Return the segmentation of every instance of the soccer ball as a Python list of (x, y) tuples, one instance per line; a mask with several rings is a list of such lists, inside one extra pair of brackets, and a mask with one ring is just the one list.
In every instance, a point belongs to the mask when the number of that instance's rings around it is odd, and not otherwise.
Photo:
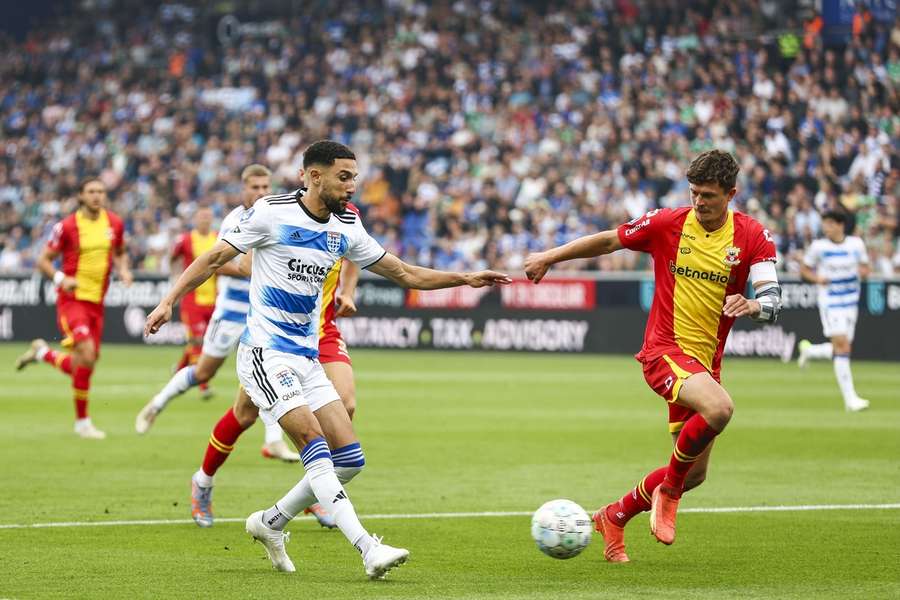
[(557, 499), (546, 502), (533, 514), (531, 529), (532, 536), (541, 552), (551, 557), (559, 559), (568, 559), (578, 555), (585, 549), (590, 542), (592, 533), (592, 521), (586, 511), (576, 503), (566, 499)]

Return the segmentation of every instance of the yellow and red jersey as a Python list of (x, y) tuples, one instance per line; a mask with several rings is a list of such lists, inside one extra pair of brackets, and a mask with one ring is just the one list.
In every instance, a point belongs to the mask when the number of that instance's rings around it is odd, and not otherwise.
[[(211, 231), (205, 235), (193, 230), (180, 235), (172, 252), (173, 261), (181, 259), (185, 270), (197, 257), (211, 249), (215, 244), (218, 238), (217, 232)], [(216, 276), (213, 276), (184, 297), (182, 301), (183, 306), (213, 307), (216, 300)]]
[(55, 225), (47, 245), (50, 250), (61, 254), (61, 270), (64, 274), (75, 278), (77, 282), (76, 289), (71, 293), (58, 289), (59, 300), (78, 300), (102, 305), (108, 287), (113, 257), (122, 251), (124, 244), (124, 228), (122, 220), (114, 213), (102, 208), (97, 219), (91, 220), (80, 209)]
[(776, 250), (770, 235), (759, 222), (739, 212), (729, 211), (726, 223), (715, 232), (708, 232), (698, 223), (691, 206), (675, 209), (657, 209), (616, 229), (623, 247), (651, 254), (654, 262), (655, 290), (641, 351), (636, 357), (643, 362), (651, 361), (668, 353), (684, 353), (696, 359), (715, 376), (719, 374), (725, 342), (735, 319), (723, 316), (722, 309), (726, 295), (745, 293), (751, 264), (776, 260)]

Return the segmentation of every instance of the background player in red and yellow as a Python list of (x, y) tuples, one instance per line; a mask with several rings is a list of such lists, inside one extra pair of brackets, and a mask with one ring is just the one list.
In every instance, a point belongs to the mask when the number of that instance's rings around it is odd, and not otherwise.
[[(186, 329), (187, 341), (184, 352), (175, 369), (176, 372), (187, 366), (195, 364), (200, 356), (205, 332), (213, 314), (217, 292), (215, 275), (185, 297), (180, 304), (180, 318)], [(171, 254), (172, 265), (181, 260), (181, 271), (192, 263), (195, 258), (209, 250), (216, 242), (218, 238), (217, 232), (212, 230), (213, 212), (211, 208), (201, 207), (196, 210), (193, 219), (193, 228), (179, 237)], [(204, 397), (208, 397), (208, 383), (204, 382), (198, 385)]]
[[(76, 414), (75, 433), (83, 438), (104, 439), (106, 434), (93, 425), (88, 414), (88, 396), (91, 376), (100, 350), (104, 319), (103, 302), (109, 283), (111, 270), (114, 264), (123, 283), (130, 285), (132, 278), (124, 245), (123, 223), (118, 216), (105, 208), (107, 193), (103, 183), (95, 179), (88, 179), (81, 183), (78, 194), (79, 206), (78, 210), (55, 226), (47, 245), (37, 264), (41, 273), (54, 281), (57, 287), (57, 315), (58, 325), (64, 337), (62, 346), (71, 350), (70, 354), (51, 350), (44, 340), (34, 340), (29, 350), (18, 359), (16, 366), (20, 370), (30, 363), (42, 360), (71, 376)], [(62, 258), (59, 270), (53, 265), (57, 258)]]
[[(733, 401), (720, 382), (720, 370), (725, 341), (736, 317), (747, 316), (759, 322), (775, 322), (781, 307), (781, 294), (774, 265), (776, 250), (767, 230), (752, 218), (727, 208), (734, 195), (738, 165), (730, 154), (713, 149), (698, 156), (687, 170), (692, 206), (683, 208), (654, 210), (616, 229), (584, 237), (547, 251), (530, 255), (525, 262), (526, 275), (537, 284), (552, 265), (569, 259), (594, 257), (625, 248), (650, 253), (654, 264), (655, 291), (642, 349), (635, 357), (643, 364), (644, 377), (650, 387), (669, 402), (669, 427), (675, 446), (668, 465), (650, 472), (630, 493), (594, 513), (595, 528), (605, 537), (605, 558), (612, 562), (626, 562), (623, 527), (637, 513), (650, 510), (651, 531), (660, 543), (673, 544), (678, 502), (683, 492), (699, 485), (705, 480), (713, 440), (727, 426), (733, 411)], [(744, 298), (748, 278), (752, 281), (756, 299)]]

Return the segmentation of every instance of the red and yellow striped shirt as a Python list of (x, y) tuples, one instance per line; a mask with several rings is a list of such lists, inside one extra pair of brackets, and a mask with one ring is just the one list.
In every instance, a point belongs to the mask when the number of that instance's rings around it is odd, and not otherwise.
[[(211, 249), (215, 244), (218, 238), (217, 233), (211, 231), (205, 235), (193, 230), (180, 236), (173, 250), (172, 255), (173, 261), (182, 258), (184, 270), (200, 255)], [(203, 307), (214, 306), (216, 299), (217, 288), (216, 283), (216, 276), (213, 276), (184, 297), (182, 303), (186, 305), (193, 305)]]
[(91, 220), (80, 209), (56, 224), (48, 242), (48, 249), (61, 254), (61, 270), (65, 275), (73, 277), (77, 280), (77, 286), (72, 294), (58, 289), (58, 295), (62, 300), (66, 298), (101, 304), (108, 288), (113, 256), (121, 252), (124, 245), (124, 228), (122, 220), (112, 212), (102, 208), (97, 219)]
[(617, 233), (623, 247), (651, 254), (654, 262), (655, 290), (642, 349), (636, 357), (643, 362), (671, 352), (681, 352), (695, 358), (714, 375), (719, 374), (725, 342), (735, 319), (722, 315), (725, 296), (745, 292), (751, 265), (763, 261), (776, 261), (776, 250), (768, 231), (756, 220), (739, 212), (729, 211), (726, 223), (715, 232), (707, 232), (699, 223), (691, 206), (675, 209), (658, 209), (619, 227)]

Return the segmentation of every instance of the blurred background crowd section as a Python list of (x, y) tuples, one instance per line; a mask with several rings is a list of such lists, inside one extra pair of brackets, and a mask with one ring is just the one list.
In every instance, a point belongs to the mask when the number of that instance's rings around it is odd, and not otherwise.
[[(168, 252), (198, 206), (212, 205), (219, 218), (238, 201), (240, 170), (254, 161), (271, 167), (278, 191), (296, 188), (303, 147), (320, 138), (336, 138), (355, 149), (362, 170), (357, 200), (369, 231), (391, 252), (418, 263), (444, 269), (497, 268), (518, 271), (526, 254), (622, 223), (655, 208), (689, 203), (684, 172), (692, 156), (713, 146), (733, 152), (741, 166), (735, 207), (763, 221), (776, 237), (784, 269), (795, 273), (804, 247), (820, 233), (820, 213), (839, 206), (853, 214), (853, 229), (865, 239), (880, 274), (900, 269), (897, 247), (900, 181), (900, 20), (858, 11), (845, 35), (829, 40), (814, 2), (634, 0), (583, 0), (561, 3), (509, 1), (255, 2), (251, 13), (225, 3), (185, 5), (125, 0), (89, 0), (59, 13), (25, 37), (0, 36), (0, 271), (31, 269), (54, 223), (74, 209), (77, 181), (97, 173), (110, 189), (111, 207), (125, 218), (135, 268), (153, 272), (169, 272)], [(624, 252), (567, 267), (603, 271), (647, 268), (643, 256)]]

